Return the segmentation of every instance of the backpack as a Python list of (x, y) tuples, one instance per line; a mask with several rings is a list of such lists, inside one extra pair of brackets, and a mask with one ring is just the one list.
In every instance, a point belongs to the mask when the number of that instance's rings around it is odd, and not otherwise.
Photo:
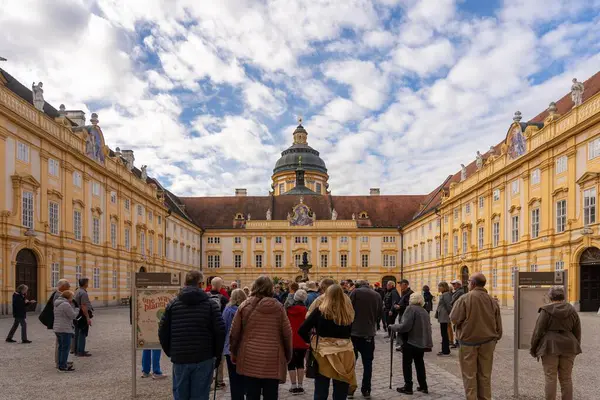
[(209, 293), (210, 299), (212, 301), (216, 303), (218, 307), (219, 311), (220, 310), (222, 309), (221, 304), (221, 294), (217, 294)]
[(54, 291), (50, 296), (43, 310), (38, 318), (42, 324), (46, 326), (48, 330), (49, 329), (53, 329), (54, 317), (54, 301), (56, 294), (57, 296), (57, 291)]

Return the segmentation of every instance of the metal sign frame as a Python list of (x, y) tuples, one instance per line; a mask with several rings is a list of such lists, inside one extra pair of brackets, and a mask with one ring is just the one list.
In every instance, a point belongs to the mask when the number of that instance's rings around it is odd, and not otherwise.
[[(568, 297), (568, 271), (536, 272), (521, 272), (517, 269), (515, 272), (514, 291), (514, 315), (513, 372), (513, 384), (514, 398), (519, 399), (519, 348), (521, 332), (520, 316), (520, 293), (522, 288), (532, 286), (536, 287), (545, 286), (564, 286), (566, 300)], [(522, 278), (526, 283), (521, 283)]]

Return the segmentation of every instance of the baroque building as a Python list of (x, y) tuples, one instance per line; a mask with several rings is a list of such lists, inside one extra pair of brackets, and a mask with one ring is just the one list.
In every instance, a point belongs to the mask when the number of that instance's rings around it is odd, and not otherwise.
[(444, 180), (431, 193), (420, 195), (382, 195), (376, 187), (366, 196), (335, 196), (330, 189), (328, 169), (319, 152), (308, 145), (309, 134), (300, 121), (292, 136), (292, 145), (282, 152), (273, 169), (271, 190), (266, 196), (248, 196), (245, 189), (235, 189), (235, 196), (209, 197), (178, 197), (134, 165), (133, 152), (106, 147), (96, 114), (87, 125), (82, 111), (57, 110), (44, 102), (40, 84), (29, 90), (0, 69), (0, 154), (5, 154), (5, 162), (0, 164), (0, 183), (5, 189), (5, 196), (0, 196), (0, 281), (2, 314), (8, 312), (10, 296), (16, 285), (26, 282), (33, 290), (33, 297), (43, 302), (58, 278), (91, 277), (90, 294), (97, 304), (114, 304), (130, 294), (129, 273), (144, 268), (149, 271), (181, 271), (193, 268), (203, 269), (208, 281), (213, 275), (248, 286), (260, 274), (292, 280), (301, 278), (300, 264), (305, 252), (311, 265), (310, 279), (332, 277), (339, 280), (365, 278), (373, 282), (408, 278), (415, 289), (427, 284), (435, 290), (438, 281), (456, 279), (466, 281), (470, 273), (481, 270), (488, 276), (488, 289), (504, 305), (513, 305), (514, 271), (568, 271), (569, 300), (585, 311), (600, 307), (600, 247), (596, 207), (600, 170), (600, 72), (584, 83), (574, 82), (571, 92), (526, 123), (517, 111), (502, 141)]

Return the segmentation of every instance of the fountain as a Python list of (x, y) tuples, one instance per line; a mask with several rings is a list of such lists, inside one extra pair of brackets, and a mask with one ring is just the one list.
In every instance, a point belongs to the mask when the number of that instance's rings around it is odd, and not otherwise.
[(304, 252), (302, 256), (302, 264), (298, 267), (302, 270), (303, 274), (303, 280), (305, 281), (309, 281), (308, 272), (312, 267), (312, 264), (309, 264), (308, 259), (308, 253)]

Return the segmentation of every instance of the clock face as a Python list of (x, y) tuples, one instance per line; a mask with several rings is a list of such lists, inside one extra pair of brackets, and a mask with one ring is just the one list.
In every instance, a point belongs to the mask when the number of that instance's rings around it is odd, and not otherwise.
[(511, 159), (517, 158), (525, 154), (526, 150), (526, 140), (524, 136), (521, 131), (521, 127), (514, 127), (510, 137), (510, 143), (508, 151), (508, 154)]

